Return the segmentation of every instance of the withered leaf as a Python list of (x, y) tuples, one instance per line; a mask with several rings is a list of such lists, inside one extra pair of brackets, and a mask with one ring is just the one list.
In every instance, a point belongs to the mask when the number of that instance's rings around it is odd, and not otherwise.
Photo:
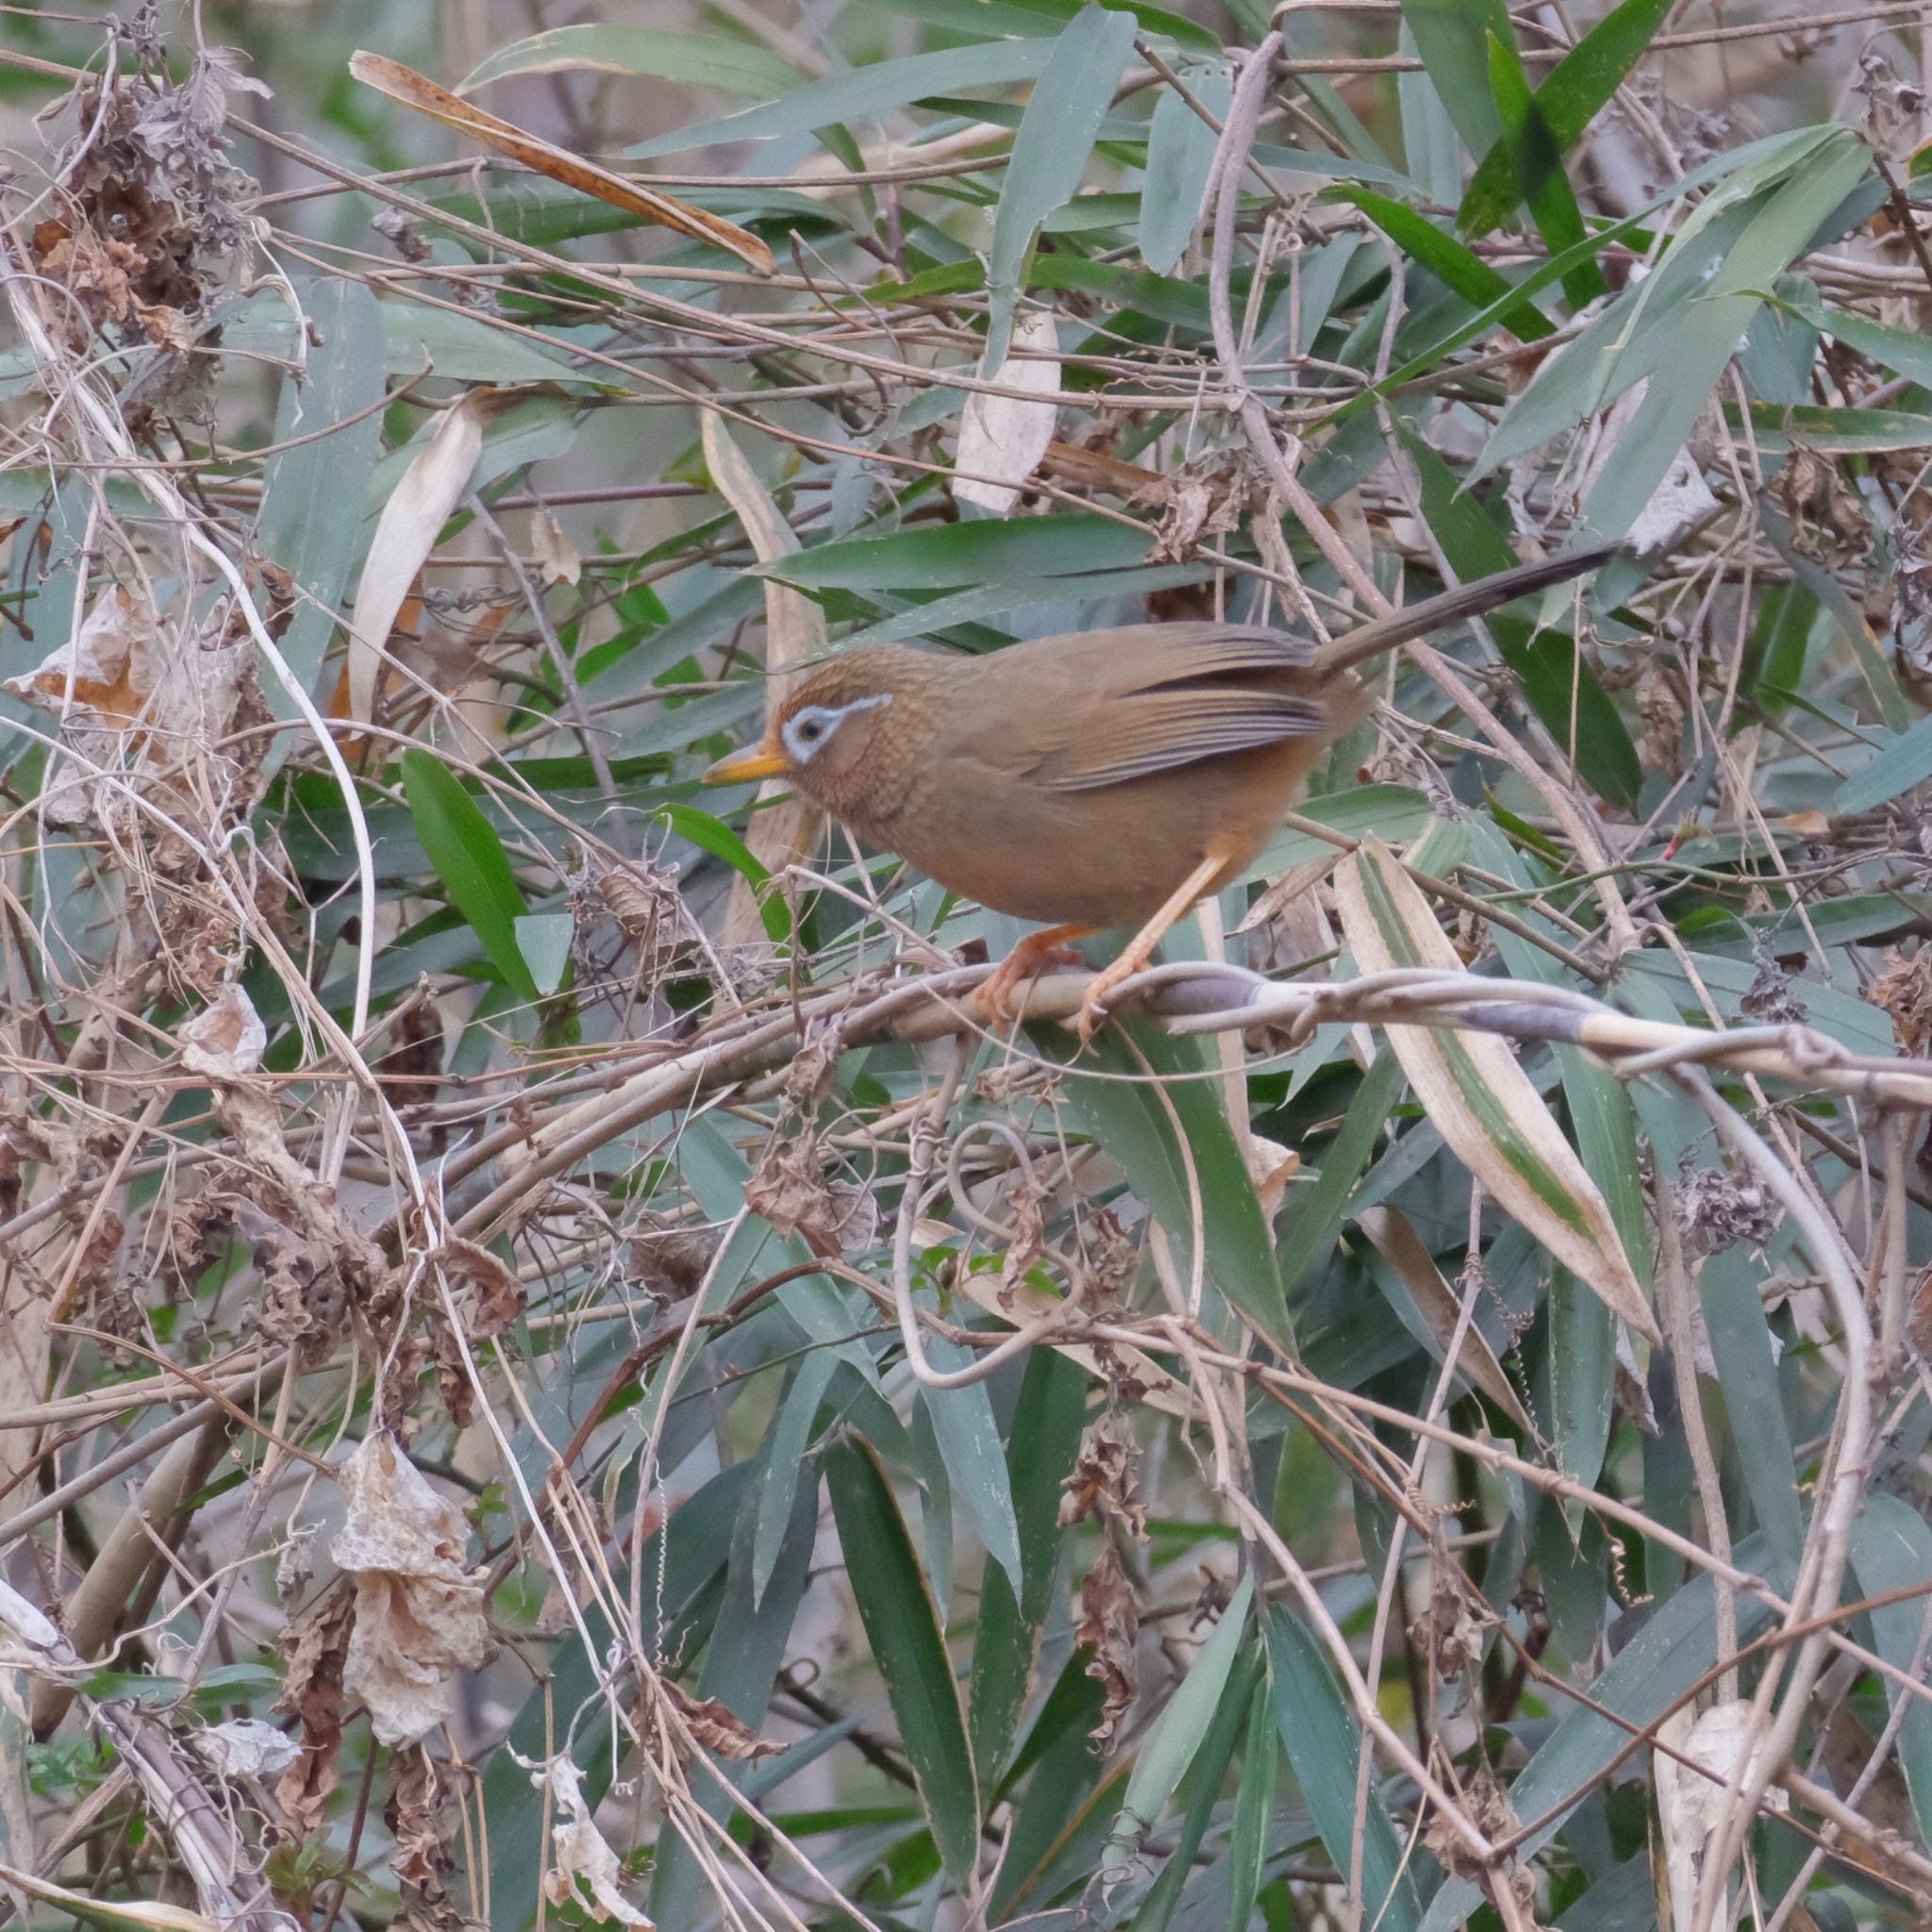
[(858, 1252), (872, 1246), (877, 1224), (877, 1207), (870, 1190), (854, 1184), (827, 1181), (821, 1166), (816, 1142), (808, 1133), (774, 1133), (745, 1190), (745, 1203), (781, 1234), (800, 1233), (824, 1252)]
[(1075, 1633), (1077, 1642), (1093, 1650), (1086, 1674), (1102, 1683), (1104, 1694), (1101, 1715), (1090, 1737), (1097, 1752), (1109, 1746), (1121, 1722), (1133, 1704), (1138, 1687), (1136, 1646), (1141, 1622), (1138, 1602), (1111, 1538), (1105, 1541), (1101, 1555), (1081, 1586), (1082, 1617)]
[(719, 1698), (695, 1699), (668, 1680), (660, 1680), (660, 1689), (690, 1729), (694, 1741), (705, 1750), (732, 1760), (753, 1760), (780, 1753), (782, 1744), (758, 1739)]
[(297, 1716), (301, 1730), (301, 1756), (278, 1780), (275, 1800), (291, 1832), (302, 1837), (318, 1830), (325, 1818), (329, 1799), (339, 1782), (344, 1666), (355, 1616), (353, 1591), (344, 1579), (284, 1633), (282, 1645), (289, 1658), (287, 1675), (274, 1708)]
[(1121, 1528), (1140, 1541), (1145, 1541), (1146, 1508), (1133, 1474), (1139, 1453), (1127, 1417), (1119, 1410), (1108, 1410), (1088, 1428), (1073, 1471), (1063, 1481), (1058, 1521), (1063, 1527), (1092, 1517)]

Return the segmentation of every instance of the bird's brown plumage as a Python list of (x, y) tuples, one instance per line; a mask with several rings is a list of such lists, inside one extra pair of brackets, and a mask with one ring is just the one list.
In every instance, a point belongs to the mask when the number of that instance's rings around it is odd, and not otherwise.
[(1352, 676), (1318, 688), (1307, 643), (1275, 632), (1205, 623), (1142, 626), (1033, 641), (978, 658), (954, 658), (898, 644), (858, 650), (821, 667), (783, 702), (765, 742), (782, 749), (785, 724), (808, 708), (835, 710), (862, 697), (887, 696), (891, 703), (846, 714), (808, 763), (788, 759), (787, 777), (862, 838), (899, 854), (951, 890), (1024, 919), (1105, 928), (1146, 920), (1217, 842), (1227, 853), (1229, 876), (1245, 867), (1276, 825), (1328, 741), (1363, 714), (1367, 701)]
[(1602, 549), (1522, 567), (1408, 608), (1316, 652), (1307, 641), (1266, 628), (1219, 623), (1143, 625), (1036, 640), (971, 658), (893, 643), (857, 649), (813, 669), (784, 699), (757, 751), (720, 760), (708, 782), (782, 775), (866, 841), (897, 853), (952, 890), (1018, 917), (1086, 930), (1142, 924), (1132, 957), (1141, 958), (1185, 905), (1240, 875), (1279, 824), (1328, 746), (1366, 714), (1371, 700), (1348, 667), (1366, 656), (1587, 569), (1609, 554)]

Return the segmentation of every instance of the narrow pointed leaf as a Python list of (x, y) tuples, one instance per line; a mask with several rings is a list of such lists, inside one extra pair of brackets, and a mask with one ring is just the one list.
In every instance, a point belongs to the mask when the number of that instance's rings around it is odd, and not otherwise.
[[(1389, 1040), (1438, 1131), (1499, 1203), (1595, 1292), (1619, 1318), (1655, 1341), (1657, 1328), (1602, 1194), (1504, 1041), (1494, 1036), (1453, 1028), (1389, 1025)], [(1345, 938), (1363, 972), (1426, 966), (1456, 974), (1463, 967), (1423, 896), (1380, 841), (1371, 836), (1336, 874), (1337, 896)]]
[(941, 1856), (956, 1885), (968, 1885), (978, 1859), (980, 1815), (974, 1764), (954, 1669), (943, 1640), (939, 1616), (901, 1512), (871, 1448), (847, 1435), (831, 1445), (824, 1458), (840, 1538), (872, 1656), (882, 1677)]

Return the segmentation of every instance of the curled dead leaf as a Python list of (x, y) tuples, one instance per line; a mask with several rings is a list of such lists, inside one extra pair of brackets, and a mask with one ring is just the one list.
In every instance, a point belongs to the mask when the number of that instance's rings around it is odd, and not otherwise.
[(870, 1188), (825, 1179), (816, 1143), (809, 1132), (774, 1133), (745, 1190), (745, 1203), (781, 1234), (799, 1233), (824, 1252), (861, 1252), (873, 1245), (877, 1229), (877, 1206)]
[(458, 1674), (481, 1667), (494, 1653), (479, 1583), (462, 1564), (470, 1532), (460, 1510), (428, 1484), (387, 1430), (373, 1430), (343, 1466), (341, 1478), (348, 1505), (344, 1520), (330, 1547), (337, 1563), (355, 1579), (356, 1616), (343, 1671), (344, 1691), (367, 1705), (377, 1740), (391, 1746), (414, 1743), (456, 1713)]
[(659, 1679), (658, 1688), (688, 1728), (696, 1745), (719, 1757), (737, 1761), (749, 1761), (778, 1754), (784, 1747), (778, 1743), (759, 1739), (718, 1698), (694, 1699), (671, 1681)]
[(1138, 1683), (1136, 1649), (1141, 1622), (1138, 1602), (1111, 1538), (1104, 1541), (1101, 1556), (1081, 1585), (1082, 1618), (1075, 1630), (1076, 1642), (1093, 1650), (1086, 1671), (1104, 1687), (1101, 1715), (1090, 1735), (1095, 1750), (1107, 1749), (1136, 1697)]
[(594, 1910), (598, 1916), (641, 1932), (655, 1932), (653, 1921), (625, 1899), (621, 1888), (623, 1872), (615, 1853), (596, 1826), (581, 1790), (581, 1776), (573, 1761), (559, 1756), (532, 1781), (547, 1787), (558, 1819), (553, 1830), (554, 1863), (542, 1875), (543, 1895), (554, 1905), (573, 1904)]
[(258, 1069), (268, 1041), (266, 1028), (244, 990), (231, 982), (207, 1008), (178, 1028), (182, 1064), (188, 1071), (209, 1078), (231, 1081), (244, 1078)]
[(1086, 1430), (1073, 1472), (1063, 1481), (1058, 1521), (1062, 1528), (1091, 1517), (1144, 1541), (1147, 1507), (1133, 1475), (1139, 1454), (1128, 1417), (1120, 1410), (1108, 1410)]

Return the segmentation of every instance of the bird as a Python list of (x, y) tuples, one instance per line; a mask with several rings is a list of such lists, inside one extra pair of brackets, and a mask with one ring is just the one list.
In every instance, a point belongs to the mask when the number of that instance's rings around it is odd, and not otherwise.
[(1363, 625), (1324, 645), (1275, 628), (1213, 620), (1142, 624), (1029, 640), (973, 657), (896, 642), (857, 647), (813, 665), (774, 710), (758, 743), (718, 759), (701, 776), (707, 786), (784, 779), (869, 844), (895, 853), (956, 893), (1043, 927), (1024, 937), (978, 991), (979, 1009), (997, 1024), (1010, 1019), (1015, 993), (1046, 966), (1076, 959), (1072, 943), (1116, 927), (1137, 927), (1125, 949), (1090, 982), (1077, 1021), (1083, 1047), (1105, 1018), (1108, 997), (1149, 960), (1166, 931), (1198, 901), (1241, 875), (1282, 821), (1331, 744), (1366, 717), (1374, 702), (1353, 667), (1393, 647), (1595, 568), (1617, 545), (1574, 550), (1470, 582)]

